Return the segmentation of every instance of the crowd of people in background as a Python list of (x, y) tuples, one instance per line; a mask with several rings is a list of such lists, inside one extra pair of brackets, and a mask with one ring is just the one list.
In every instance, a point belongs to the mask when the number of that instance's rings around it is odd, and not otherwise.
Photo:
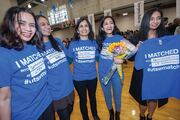
[[(168, 17), (164, 17), (163, 19), (164, 21), (164, 25), (168, 34), (171, 35), (173, 35), (180, 34), (180, 26), (179, 28), (180, 24), (180, 18), (174, 18), (173, 22), (168, 23), (170, 22), (169, 21)], [(120, 35), (124, 37), (125, 39), (130, 40), (137, 34), (139, 30), (129, 30), (129, 29), (125, 31), (120, 31)], [(63, 43), (66, 44), (64, 45), (68, 47), (69, 43), (72, 41), (72, 37), (71, 39), (67, 38), (63, 40)]]
[(178, 34), (180, 34), (179, 30), (180, 22), (180, 18), (175, 18), (172, 23), (167, 23), (169, 24), (165, 27), (167, 32), (171, 35)]
[[(121, 109), (122, 89), (123, 85), (120, 82), (120, 77), (117, 71), (112, 75), (109, 83), (105, 86), (102, 80), (107, 74), (113, 63), (120, 64), (124, 64), (124, 60), (111, 55), (107, 53), (107, 49), (110, 44), (123, 40), (124, 38), (130, 41), (136, 48), (138, 50), (142, 42), (162, 37), (166, 35), (170, 35), (179, 34), (180, 28), (180, 18), (175, 18), (173, 23), (168, 23), (168, 18), (164, 18), (162, 11), (158, 8), (153, 8), (145, 13), (139, 30), (128, 30), (121, 33), (112, 16), (106, 16), (101, 20), (97, 37), (95, 38), (92, 27), (87, 18), (80, 18), (76, 25), (73, 38), (62, 40), (58, 38), (54, 38), (51, 32), (51, 27), (46, 17), (40, 15), (36, 17), (30, 9), (18, 7), (11, 7), (6, 13), (0, 28), (0, 53), (2, 57), (0, 57), (0, 70), (1, 68), (0, 77), (0, 120), (55, 120), (55, 111), (61, 120), (70, 120), (70, 117), (73, 110), (74, 98), (74, 88), (75, 88), (80, 99), (79, 104), (82, 117), (83, 120), (89, 120), (87, 105), (87, 96), (89, 96), (91, 112), (94, 120), (100, 120), (97, 109), (96, 91), (98, 78), (100, 82), (107, 108), (109, 112), (109, 120), (120, 120)], [(134, 68), (129, 92), (138, 103), (140, 112), (139, 116), (140, 120), (152, 120), (158, 101), (160, 107), (168, 102), (168, 98), (142, 100), (142, 88), (143, 71)], [(135, 55), (128, 59), (136, 62)], [(98, 73), (97, 75), (96, 64), (98, 61)], [(73, 70), (70, 69), (70, 64), (73, 64)], [(148, 115), (144, 114), (148, 108)], [(112, 99), (114, 100), (115, 106), (113, 106)]]

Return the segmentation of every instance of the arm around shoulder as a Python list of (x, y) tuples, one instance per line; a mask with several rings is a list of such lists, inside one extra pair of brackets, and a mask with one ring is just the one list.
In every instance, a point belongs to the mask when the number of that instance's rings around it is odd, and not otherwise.
[(11, 106), (10, 108), (11, 104), (10, 106), (11, 100), (11, 96), (10, 87), (0, 87), (0, 120), (10, 120), (11, 118)]

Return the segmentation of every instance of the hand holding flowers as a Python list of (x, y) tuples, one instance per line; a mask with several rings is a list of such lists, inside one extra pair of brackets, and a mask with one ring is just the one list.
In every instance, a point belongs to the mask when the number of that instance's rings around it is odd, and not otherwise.
[(123, 61), (129, 58), (135, 54), (137, 50), (136, 47), (127, 40), (124, 39), (119, 42), (117, 42), (110, 44), (108, 48), (107, 49), (108, 54), (113, 56), (114, 61), (112, 66), (108, 74), (102, 79), (104, 84), (107, 85), (107, 84), (115, 71), (118, 70), (118, 72), (121, 82), (122, 85), (123, 83), (124, 78), (123, 75), (123, 70), (122, 65)]
[(119, 57), (114, 57), (114, 63), (117, 64), (121, 64), (125, 61), (122, 59), (117, 58)]

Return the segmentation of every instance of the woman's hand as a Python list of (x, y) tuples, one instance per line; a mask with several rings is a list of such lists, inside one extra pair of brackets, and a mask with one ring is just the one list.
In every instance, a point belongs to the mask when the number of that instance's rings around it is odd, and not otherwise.
[(121, 64), (125, 61), (122, 59), (117, 58), (119, 57), (114, 57), (114, 63), (117, 64)]
[(139, 47), (140, 47), (143, 42), (141, 41), (139, 41), (137, 45), (136, 46), (135, 52), (136, 50), (136, 53)]

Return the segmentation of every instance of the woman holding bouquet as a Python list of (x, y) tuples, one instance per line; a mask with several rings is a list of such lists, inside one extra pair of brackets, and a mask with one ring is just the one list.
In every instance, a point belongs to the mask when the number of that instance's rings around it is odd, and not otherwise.
[[(163, 15), (161, 10), (156, 8), (155, 8), (146, 12), (142, 20), (140, 29), (136, 36), (131, 40), (134, 45), (139, 46), (141, 42), (151, 38), (156, 38), (161, 37), (165, 35), (165, 29), (163, 23)], [(168, 99), (150, 100), (144, 100), (143, 102), (141, 94), (142, 92), (142, 82), (143, 74), (142, 70), (137, 70), (134, 68), (129, 92), (133, 97), (139, 104), (140, 114), (140, 120), (152, 120), (152, 117), (157, 105), (157, 100), (158, 102), (160, 107), (167, 103)], [(148, 114), (146, 119), (145, 113), (148, 108)], [(134, 56), (135, 57), (134, 55), (130, 60), (134, 60)]]
[(109, 45), (115, 42), (118, 42), (125, 38), (119, 35), (120, 32), (115, 23), (114, 19), (110, 16), (107, 16), (102, 19), (102, 20), (99, 27), (99, 33), (97, 39), (97, 40), (99, 47), (100, 54), (99, 61), (98, 70), (99, 68), (99, 76), (101, 85), (104, 95), (107, 107), (110, 115), (109, 120), (114, 120), (114, 110), (112, 104), (112, 93), (113, 91), (113, 96), (115, 103), (115, 109), (116, 111), (115, 116), (115, 120), (120, 120), (120, 116), (121, 100), (122, 86), (121, 82), (120, 77), (117, 71), (116, 71), (110, 79), (110, 81), (106, 84), (108, 85), (104, 85), (104, 83), (102, 80), (108, 73), (114, 61), (116, 64), (120, 64), (124, 61), (116, 58), (114, 58), (107, 53), (107, 49)]
[(63, 44), (60, 39), (56, 38), (53, 37), (51, 33), (51, 27), (46, 17), (41, 15), (37, 15), (39, 16), (36, 16), (38, 23), (39, 26), (43, 36), (43, 40), (45, 45), (45, 53), (44, 51), (45, 63), (47, 64), (48, 74), (48, 88), (50, 92), (53, 99), (53, 102), (55, 110), (57, 113), (60, 119), (61, 120), (70, 120), (70, 116), (73, 109), (74, 97), (74, 88), (73, 81), (70, 69), (70, 67), (65, 54), (67, 54), (67, 50)]
[(87, 106), (87, 92), (88, 92), (90, 103), (92, 115), (94, 119), (95, 120), (100, 120), (97, 113), (96, 93), (97, 83), (96, 64), (96, 57), (98, 57), (98, 46), (95, 40), (94, 39), (94, 34), (92, 30), (92, 27), (87, 18), (80, 18), (80, 19), (77, 23), (76, 27), (75, 28), (74, 38), (72, 42), (70, 44), (68, 50), (70, 59), (72, 59), (74, 67), (73, 68), (73, 73), (74, 85), (76, 89), (80, 99), (80, 109), (83, 119), (84, 120), (89, 120)]

